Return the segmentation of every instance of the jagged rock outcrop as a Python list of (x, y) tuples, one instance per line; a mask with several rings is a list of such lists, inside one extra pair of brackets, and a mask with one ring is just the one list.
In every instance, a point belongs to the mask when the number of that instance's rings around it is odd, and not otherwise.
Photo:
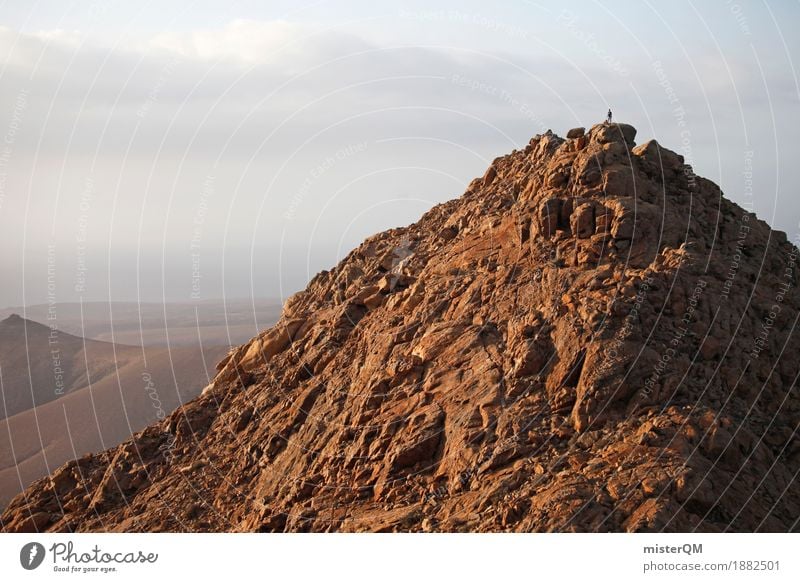
[(203, 395), (113, 450), (75, 460), (15, 498), (1, 518), (5, 530), (98, 531), (224, 530), (241, 531), (797, 531), (800, 512), (797, 375), (798, 251), (785, 237), (721, 196), (718, 186), (694, 174), (679, 155), (652, 141), (634, 147), (635, 129), (627, 124), (602, 125), (570, 131), (566, 140), (550, 133), (533, 138), (526, 148), (500, 158), (457, 199), (431, 209), (418, 223), (370, 237), (332, 270), (319, 273), (304, 290), (287, 300), (280, 323), (229, 354)]

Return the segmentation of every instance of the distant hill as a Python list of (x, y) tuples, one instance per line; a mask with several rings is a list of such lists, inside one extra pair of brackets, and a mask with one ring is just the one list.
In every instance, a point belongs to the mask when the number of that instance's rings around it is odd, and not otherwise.
[[(59, 330), (76, 336), (122, 344), (158, 346), (194, 345), (201, 341), (203, 345), (238, 345), (258, 334), (261, 330), (274, 324), (279, 317), (282, 304), (281, 299), (252, 299), (209, 300), (181, 303), (92, 302), (74, 303), (40, 304), (0, 309), (0, 320), (16, 313), (27, 319), (47, 325), (54, 323)], [(55, 320), (51, 319), (51, 313), (57, 314)]]
[(142, 358), (142, 348), (115, 345), (110, 343), (89, 340), (56, 330), (13, 314), (0, 322), (0, 371), (2, 382), (2, 405), (0, 409), (0, 420), (46, 403), (88, 385), (90, 381), (97, 382), (114, 373), (118, 367), (123, 367)]
[(173, 347), (136, 347), (89, 340), (61, 332), (51, 336), (51, 329), (45, 326), (13, 315), (0, 322), (0, 376), (3, 407), (0, 419), (0, 507), (31, 482), (71, 459), (116, 445), (134, 432), (168, 415), (178, 406), (196, 396), (208, 382), (215, 365), (227, 352), (226, 345), (200, 348), (198, 344)]

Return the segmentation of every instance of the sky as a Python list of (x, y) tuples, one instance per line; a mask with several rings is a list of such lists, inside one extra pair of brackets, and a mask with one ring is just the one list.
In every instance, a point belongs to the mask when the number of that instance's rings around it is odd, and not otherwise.
[(563, 136), (569, 128), (600, 122), (610, 106), (617, 120), (637, 127), (637, 143), (653, 138), (683, 155), (697, 173), (719, 183), (726, 195), (793, 239), (800, 234), (800, 171), (797, 130), (800, 126), (799, 43), (800, 2), (717, 1), (713, 2), (417, 2), (397, 1), (141, 2), (47, 0), (0, 3), (0, 237), (3, 280), (0, 306), (72, 301), (191, 301), (229, 297), (288, 297), (322, 269), (330, 268), (366, 237), (390, 227), (410, 224), (433, 205), (457, 197), (496, 157), (525, 146), (532, 136), (550, 129)]

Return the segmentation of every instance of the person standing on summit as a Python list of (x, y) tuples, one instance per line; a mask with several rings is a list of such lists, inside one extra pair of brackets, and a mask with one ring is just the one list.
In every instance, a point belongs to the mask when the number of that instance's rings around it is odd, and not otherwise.
[(612, 122), (612, 112), (610, 108), (609, 109), (607, 114), (607, 118), (606, 123), (609, 124)]

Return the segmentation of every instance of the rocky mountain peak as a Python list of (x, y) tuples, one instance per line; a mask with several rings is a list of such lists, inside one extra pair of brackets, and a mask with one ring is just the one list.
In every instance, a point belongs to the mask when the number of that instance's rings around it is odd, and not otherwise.
[(572, 129), (564, 139), (549, 131), (494, 162), (460, 197), (430, 209), (417, 223), (370, 237), (331, 270), (317, 274), (306, 289), (288, 299), (279, 324), (229, 353), (203, 395), (112, 451), (72, 462), (13, 501), (2, 517), (6, 528), (15, 532), (30, 526), (29, 515), (49, 514), (45, 529), (300, 531), (431, 530), (499, 531), (785, 530), (795, 527), (800, 498), (785, 488), (800, 466), (800, 449), (793, 437), (800, 415), (795, 380), (800, 369), (789, 355), (799, 347), (792, 323), (798, 315), (796, 249), (785, 237), (723, 197), (715, 184), (696, 175), (680, 156), (652, 140), (636, 147), (634, 127), (622, 123)]

